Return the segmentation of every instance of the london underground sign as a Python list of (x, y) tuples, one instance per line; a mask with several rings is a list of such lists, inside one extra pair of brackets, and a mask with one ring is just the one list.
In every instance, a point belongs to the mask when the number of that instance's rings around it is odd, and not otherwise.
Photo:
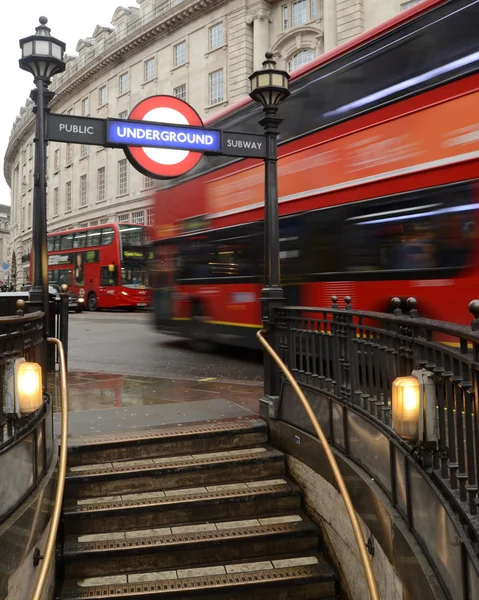
[[(142, 173), (159, 178), (169, 178), (181, 175), (195, 167), (201, 159), (203, 150), (196, 152), (190, 150), (180, 145), (173, 148), (169, 146), (160, 147), (156, 140), (150, 140), (145, 137), (143, 146), (132, 145), (125, 147), (125, 153), (130, 162)], [(131, 112), (128, 120), (155, 123), (160, 123), (183, 126), (203, 127), (203, 123), (197, 112), (187, 103), (175, 97), (162, 95), (147, 98), (136, 105)], [(141, 125), (135, 124), (140, 131)], [(126, 125), (126, 121), (121, 124)]]
[(170, 96), (153, 96), (142, 101), (133, 109), (128, 119), (95, 119), (50, 113), (47, 118), (47, 140), (122, 148), (130, 162), (139, 171), (148, 176), (161, 179), (177, 177), (194, 168), (204, 154), (215, 154), (239, 157), (266, 158), (266, 140), (263, 135), (204, 128), (200, 117), (190, 105), (180, 99)]

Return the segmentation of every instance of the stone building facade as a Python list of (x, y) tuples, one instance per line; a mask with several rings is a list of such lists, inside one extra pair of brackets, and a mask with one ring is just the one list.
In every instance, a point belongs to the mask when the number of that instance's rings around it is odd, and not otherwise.
[[(140, 100), (156, 94), (170, 94), (181, 98), (192, 104), (203, 118), (245, 96), (249, 90), (248, 75), (261, 65), (265, 51), (272, 50), (279, 66), (291, 71), (329, 50), (414, 4), (419, 0), (286, 0), (276, 2), (257, 0), (138, 0), (136, 6), (120, 7), (114, 12), (110, 27), (96, 26), (91, 36), (80, 40), (76, 47), (77, 56), (67, 55), (66, 72), (55, 77), (51, 88), (56, 93), (51, 105), (52, 112), (101, 118), (112, 117), (125, 118)], [(114, 221), (151, 224), (153, 220), (153, 196), (155, 182), (137, 172), (130, 166), (121, 150), (51, 142), (49, 146), (47, 163), (48, 229), (52, 231)], [(33, 153), (34, 119), (31, 100), (27, 100), (14, 123), (4, 162), (4, 173), (11, 190), (11, 228), (10, 251), (22, 258), (17, 270), (17, 283), (28, 280), (31, 239), (33, 189)], [(61, 31), (53, 31), (54, 36), (62, 37)]]

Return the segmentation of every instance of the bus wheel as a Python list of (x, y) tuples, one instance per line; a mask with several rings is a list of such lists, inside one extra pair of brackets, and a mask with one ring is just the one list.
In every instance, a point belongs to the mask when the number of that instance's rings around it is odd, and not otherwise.
[(198, 352), (208, 353), (209, 352), (213, 352), (216, 348), (215, 344), (209, 338), (209, 331), (206, 318), (200, 306), (194, 306), (192, 310), (191, 319), (189, 326), (189, 344), (192, 349)]
[(96, 311), (97, 309), (97, 297), (95, 293), (91, 292), (88, 296), (87, 302), (88, 310), (91, 311)]

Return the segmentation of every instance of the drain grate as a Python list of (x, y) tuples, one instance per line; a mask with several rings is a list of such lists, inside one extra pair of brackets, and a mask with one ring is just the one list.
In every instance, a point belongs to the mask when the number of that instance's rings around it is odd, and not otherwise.
[(211, 541), (224, 541), (254, 537), (263, 537), (278, 534), (293, 534), (297, 532), (313, 529), (308, 522), (301, 521), (293, 523), (282, 523), (267, 525), (246, 526), (222, 530), (215, 530), (200, 532), (190, 532), (186, 533), (125, 539), (88, 542), (81, 542), (69, 544), (66, 548), (67, 553), (98, 552), (102, 552), (114, 550), (130, 550), (149, 547), (164, 547), (176, 545), (184, 545), (196, 542)]
[(232, 423), (207, 424), (199, 426), (189, 426), (173, 428), (167, 428), (154, 431), (149, 431), (121, 434), (107, 434), (96, 437), (88, 437), (84, 439), (78, 440), (82, 446), (90, 446), (94, 445), (124, 442), (131, 442), (154, 439), (177, 438), (187, 437), (195, 434), (216, 433), (236, 431), (239, 433), (247, 431), (254, 431), (265, 427), (265, 423), (255, 418), (248, 419)]
[(244, 497), (246, 502), (248, 497), (268, 496), (273, 493), (281, 493), (287, 496), (298, 489), (291, 484), (281, 484), (283, 485), (262, 486), (259, 488), (252, 488), (232, 490), (223, 490), (212, 492), (201, 492), (171, 496), (148, 498), (137, 500), (118, 500), (116, 501), (92, 504), (78, 505), (66, 509), (65, 514), (85, 513), (98, 511), (117, 510), (128, 508), (138, 508), (152, 506), (165, 506), (191, 502), (201, 502), (207, 500), (213, 500)]
[(273, 451), (266, 450), (264, 453), (258, 453), (256, 449), (245, 449), (244, 453), (238, 454), (231, 456), (228, 451), (225, 451), (225, 456), (208, 457), (204, 458), (182, 457), (178, 457), (178, 460), (168, 460), (168, 462), (160, 463), (147, 462), (139, 465), (129, 465), (113, 467), (106, 467), (100, 468), (93, 465), (91, 470), (69, 471), (68, 478), (72, 478), (77, 477), (81, 478), (102, 475), (128, 473), (144, 471), (152, 471), (201, 465), (233, 463), (266, 457), (271, 457)]
[(79, 598), (103, 598), (107, 596), (118, 596), (147, 595), (151, 593), (176, 593), (180, 594), (191, 590), (200, 588), (212, 591), (230, 586), (237, 586), (255, 584), (264, 584), (287, 580), (295, 580), (314, 577), (319, 574), (318, 568), (314, 567), (301, 567), (277, 569), (268, 571), (249, 572), (212, 576), (194, 577), (176, 580), (170, 579), (144, 583), (119, 584), (85, 587), (79, 591)]

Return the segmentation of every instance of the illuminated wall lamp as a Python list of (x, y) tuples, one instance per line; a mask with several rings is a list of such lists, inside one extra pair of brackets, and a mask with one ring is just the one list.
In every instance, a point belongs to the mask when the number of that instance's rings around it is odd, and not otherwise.
[(437, 442), (437, 427), (436, 404), (434, 377), (432, 373), (424, 369), (413, 371), (412, 376), (397, 377), (392, 384), (392, 427), (396, 434), (405, 440), (433, 443)]
[(42, 374), (40, 364), (25, 361), (21, 359), (15, 363), (15, 378), (16, 394), (18, 402), (18, 406), (22, 414), (30, 414), (41, 408), (43, 399), (42, 388)]

